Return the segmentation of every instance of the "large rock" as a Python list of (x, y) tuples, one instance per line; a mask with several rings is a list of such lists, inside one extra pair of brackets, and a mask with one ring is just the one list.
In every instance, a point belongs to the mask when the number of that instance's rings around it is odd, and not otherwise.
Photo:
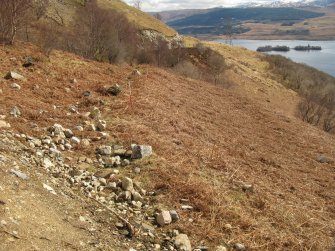
[(40, 147), (42, 145), (42, 141), (40, 139), (34, 138), (28, 141), (30, 142), (36, 147)]
[(72, 138), (74, 135), (75, 134), (71, 131), (73, 130), (67, 129), (65, 129), (64, 132), (66, 138)]
[(21, 116), (21, 112), (19, 108), (16, 106), (14, 106), (10, 112), (10, 114), (16, 118), (17, 117)]
[(320, 163), (325, 164), (323, 163), (331, 164), (332, 162), (332, 160), (326, 156), (324, 155), (320, 155), (317, 157), (317, 161)]
[(73, 137), (70, 139), (72, 143), (77, 145), (81, 143), (79, 142), (81, 142), (79, 138), (75, 137)]
[(121, 158), (118, 156), (114, 156), (116, 157), (112, 157), (106, 158), (104, 160), (104, 166), (107, 168), (111, 167), (115, 167), (121, 165)]
[(0, 121), (0, 128), (4, 128), (7, 129), (11, 127), (10, 124), (5, 121), (1, 120)]
[(95, 176), (99, 178), (109, 178), (113, 173), (113, 169), (111, 168), (105, 168), (107, 169), (102, 169), (97, 171), (94, 175)]
[(88, 97), (92, 96), (92, 92), (90, 91), (85, 91), (83, 94), (84, 97)]
[(132, 150), (132, 154), (131, 158), (134, 159), (139, 159), (153, 155), (152, 154), (152, 147), (148, 145), (142, 145), (132, 144), (131, 146)]
[(215, 251), (227, 251), (227, 248), (224, 246), (217, 246), (215, 249)]
[(170, 224), (172, 221), (172, 219), (169, 211), (163, 211), (157, 215), (156, 219), (157, 223), (161, 226), (164, 226)]
[(110, 95), (115, 96), (119, 95), (119, 94), (121, 91), (121, 87), (117, 84), (114, 85), (109, 87), (105, 87), (105, 92)]
[(12, 79), (24, 81), (25, 79), (23, 76), (15, 72), (11, 71), (7, 73), (4, 78), (7, 79)]
[(90, 112), (89, 117), (93, 119), (97, 119), (101, 117), (101, 112), (99, 108), (97, 107), (93, 107), (91, 111)]
[(54, 166), (54, 165), (49, 158), (44, 158), (43, 163), (42, 162), (43, 167), (48, 169), (49, 168), (53, 168)]
[(96, 129), (99, 131), (103, 131), (106, 130), (107, 125), (106, 121), (102, 120), (99, 120), (96, 125)]
[(21, 86), (16, 83), (12, 83), (11, 87), (14, 89), (19, 90), (21, 89)]
[(48, 128), (48, 131), (54, 135), (58, 135), (63, 134), (64, 130), (65, 129), (61, 126), (63, 125), (58, 124), (54, 124), (54, 125)]
[(97, 153), (101, 155), (106, 155), (104, 156), (108, 155), (111, 155), (112, 153), (112, 147), (110, 146), (102, 145), (104, 146), (99, 146), (96, 151), (97, 151)]
[(187, 235), (185, 234), (180, 234), (176, 236), (174, 243), (177, 250), (182, 251), (192, 251), (191, 243)]
[(128, 178), (129, 177), (124, 177), (122, 180), (122, 189), (126, 191), (133, 191), (134, 189), (133, 183), (132, 179)]
[(143, 199), (143, 198), (140, 193), (139, 193), (135, 191), (133, 191), (132, 194), (132, 200), (138, 202), (136, 201), (141, 201), (142, 203)]
[(34, 61), (32, 57), (31, 56), (27, 56), (29, 57), (26, 57), (22, 66), (27, 68), (33, 66), (34, 65)]
[(235, 243), (233, 247), (235, 251), (236, 250), (241, 251), (247, 250), (246, 249), (244, 245), (240, 243)]
[(81, 144), (83, 145), (81, 146), (88, 147), (90, 144), (90, 140), (88, 139), (82, 139)]
[(15, 174), (16, 176), (24, 180), (27, 180), (28, 178), (29, 177), (25, 174), (17, 170), (11, 169), (11, 173)]
[(172, 222), (177, 222), (179, 220), (179, 216), (177, 212), (174, 210), (172, 210), (169, 212), (172, 220)]

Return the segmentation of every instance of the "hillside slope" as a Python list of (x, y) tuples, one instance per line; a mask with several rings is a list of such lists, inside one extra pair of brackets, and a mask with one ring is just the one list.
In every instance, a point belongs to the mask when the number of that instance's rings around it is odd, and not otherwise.
[[(120, 0), (96, 0), (99, 6), (104, 9), (109, 9), (120, 12), (126, 16), (140, 31), (144, 30), (155, 31), (160, 33), (168, 37), (172, 37), (177, 35), (176, 31), (157, 19), (133, 7), (128, 5)], [(52, 16), (55, 20), (59, 20), (59, 16), (60, 14), (67, 25), (75, 17), (75, 13), (78, 9), (83, 7), (81, 0), (66, 0), (64, 1), (51, 1), (51, 4), (49, 8), (48, 15)]]
[[(322, 155), (332, 160), (334, 156), (335, 141), (334, 137), (296, 119), (293, 114), (299, 97), (273, 80), (261, 55), (244, 49), (227, 46), (210, 45), (226, 55), (230, 68), (226, 77), (237, 83), (229, 89), (177, 76), (168, 71), (149, 66), (140, 66), (141, 75), (133, 75), (134, 68), (127, 66), (117, 66), (89, 61), (73, 55), (55, 51), (47, 58), (34, 46), (19, 43), (14, 47), (3, 47), (0, 51), (1, 58), (0, 71), (3, 76), (11, 70), (21, 73), (27, 81), (1, 80), (0, 110), (12, 127), (13, 132), (37, 137), (46, 133), (45, 128), (57, 123), (71, 129), (85, 124), (88, 119), (85, 115), (94, 106), (98, 107), (107, 123), (108, 138), (104, 139), (98, 132), (86, 131), (74, 133), (80, 140), (89, 139), (89, 147), (80, 145), (69, 152), (64, 152), (68, 166), (77, 166), (77, 157), (84, 156), (96, 160), (95, 147), (107, 144), (123, 144), (127, 146), (133, 143), (152, 145), (155, 154), (148, 159), (133, 162), (129, 167), (119, 168), (120, 175), (127, 175), (140, 182), (145, 190), (154, 192), (154, 208), (176, 209), (181, 218), (178, 222), (162, 228), (156, 228), (157, 236), (148, 239), (141, 234), (133, 240), (125, 241), (118, 235), (114, 238), (105, 228), (114, 233), (117, 229), (104, 217), (97, 219), (99, 232), (96, 238), (107, 246), (104, 250), (113, 250), (123, 243), (138, 250), (148, 250), (145, 245), (156, 243), (165, 246), (163, 231), (175, 229), (188, 234), (194, 247), (206, 245), (212, 248), (217, 245), (226, 245), (231, 249), (235, 243), (242, 243), (250, 250), (328, 250), (334, 245), (334, 169), (333, 162), (322, 163), (317, 159)], [(18, 238), (1, 231), (0, 237), (10, 250), (21, 250), (22, 246), (43, 249), (45, 244), (40, 240), (47, 239), (49, 250), (57, 250), (57, 246), (65, 250), (81, 245), (79, 240), (90, 244), (88, 233), (79, 226), (79, 239), (73, 240), (71, 236), (59, 246), (48, 239), (61, 238), (69, 229), (66, 222), (56, 229), (57, 235), (36, 236), (31, 239)], [(38, 174), (33, 166), (26, 165), (23, 171), (37, 177), (27, 182), (30, 193), (38, 194), (37, 207), (43, 202), (52, 205), (57, 214), (51, 214), (42, 223), (57, 222), (58, 215), (66, 212), (66, 207), (53, 203), (53, 197), (43, 195), (34, 184), (48, 178), (48, 173)], [(2, 180), (6, 190), (0, 190), (0, 199), (4, 200), (9, 211), (0, 219), (9, 222), (18, 204), (8, 195), (25, 186), (17, 188)], [(32, 223), (40, 213), (29, 208), (29, 216), (21, 213), (22, 225), (9, 224), (7, 232), (13, 230), (29, 234), (33, 232), (20, 229)], [(119, 82), (123, 90), (118, 97), (105, 96), (101, 91), (105, 85), (109, 86)], [(21, 66), (26, 55), (34, 55), (36, 65), (28, 69)], [(4, 174), (0, 179), (6, 179), (11, 168), (10, 161), (0, 169)], [(18, 106), (22, 114), (17, 119), (10, 115), (13, 106)], [(85, 209), (86, 205), (74, 196), (68, 207), (79, 205)], [(15, 155), (2, 150), (0, 154), (12, 160)], [(89, 169), (100, 170), (98, 163), (92, 162)], [(77, 217), (88, 212), (71, 212), (70, 217)], [(194, 209), (182, 210), (185, 201)], [(47, 183), (60, 191), (61, 186), (56, 183)], [(141, 168), (140, 174), (132, 172), (136, 166)], [(82, 94), (86, 91), (92, 93), (88, 98)], [(74, 105), (78, 113), (69, 112)], [(20, 85), (21, 89), (15, 88), (14, 82)]]

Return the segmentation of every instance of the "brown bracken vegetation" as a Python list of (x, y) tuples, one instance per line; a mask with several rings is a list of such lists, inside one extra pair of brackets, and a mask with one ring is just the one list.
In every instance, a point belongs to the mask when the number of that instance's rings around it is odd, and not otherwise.
[[(28, 34), (21, 29), (20, 37), (43, 46), (43, 51), (30, 44), (18, 42), (12, 46), (4, 46), (0, 51), (1, 60), (0, 73), (15, 69), (29, 80), (21, 83), (21, 92), (10, 88), (11, 80), (3, 81), (0, 110), (7, 114), (14, 105), (19, 106), (22, 112), (21, 118), (7, 118), (15, 131), (35, 135), (30, 122), (37, 123), (39, 127), (46, 127), (58, 122), (70, 129), (86, 120), (82, 115), (94, 105), (99, 107), (107, 121), (111, 139), (98, 143), (122, 142), (126, 145), (132, 143), (151, 144), (155, 152), (155, 157), (136, 164), (142, 165), (141, 179), (146, 188), (157, 191), (156, 201), (164, 206), (174, 207), (180, 212), (181, 220), (172, 227), (187, 233), (195, 243), (201, 243), (213, 247), (218, 244), (242, 242), (251, 250), (290, 250), (294, 251), (329, 250), (334, 244), (335, 205), (334, 168), (330, 163), (321, 164), (315, 159), (321, 154), (333, 157), (335, 144), (333, 136), (292, 117), (269, 103), (264, 82), (268, 83), (257, 71), (257, 66), (242, 60), (238, 65), (233, 61), (234, 55), (229, 59), (230, 67), (219, 53), (201, 45), (190, 48), (183, 48), (160, 39), (152, 43), (145, 40), (138, 48), (132, 41), (138, 41), (131, 24), (124, 23), (109, 27), (105, 24), (113, 17), (92, 1), (79, 10), (91, 16), (91, 22), (79, 21), (85, 27), (81, 30), (63, 30), (62, 19), (39, 19), (44, 22), (31, 22)], [(280, 58), (268, 58), (268, 64), (279, 82), (300, 93), (306, 100), (301, 103), (300, 117), (333, 131), (331, 109), (334, 96), (306, 96), (318, 84), (323, 83), (323, 90), (332, 86), (331, 78), (293, 63)], [(229, 85), (226, 75), (235, 80), (245, 80), (249, 86), (256, 86), (258, 90), (262, 90), (266, 101), (245, 95), (241, 88), (222, 88)], [(120, 84), (124, 91), (117, 97), (106, 96), (102, 91), (105, 85)], [(36, 64), (29, 69), (20, 66), (27, 55), (33, 55)], [(193, 211), (180, 211), (181, 198), (188, 199)], [(79, 114), (68, 115), (68, 107), (78, 103)], [(144, 63), (136, 66), (110, 64), (105, 62), (115, 62)], [(121, 32), (130, 30), (130, 44)], [(92, 93), (91, 97), (83, 97), (82, 93), (88, 90)], [(88, 149), (79, 149), (75, 151), (91, 154)], [(289, 96), (289, 91), (284, 88), (280, 93)], [(141, 75), (130, 75), (136, 69), (140, 71)], [(246, 185), (252, 185), (253, 191), (245, 189)], [(69, 82), (77, 78), (77, 84)], [(78, 9), (78, 20), (82, 18)], [(255, 72), (252, 79), (249, 72)]]
[[(69, 106), (78, 102), (81, 115), (89, 110), (91, 104), (97, 105), (108, 122), (108, 131), (112, 136), (112, 141), (122, 142), (126, 145), (134, 142), (151, 144), (155, 150), (156, 157), (138, 164), (142, 166), (141, 178), (147, 189), (154, 189), (157, 193), (157, 202), (176, 208), (181, 213), (181, 221), (173, 227), (188, 233), (195, 243), (203, 243), (211, 247), (217, 244), (242, 242), (251, 250), (327, 250), (333, 245), (334, 209), (333, 165), (321, 164), (315, 160), (319, 153), (332, 156), (335, 145), (333, 138), (314, 127), (276, 112), (258, 101), (247, 97), (234, 89), (225, 89), (220, 86), (175, 75), (168, 71), (147, 65), (139, 66), (142, 76), (128, 78), (134, 68), (127, 66), (118, 66), (86, 60), (74, 55), (54, 51), (47, 57), (34, 46), (18, 43), (13, 47), (6, 47), (0, 51), (2, 61), (0, 71), (5, 72), (9, 69), (15, 69), (30, 81), (23, 82), (21, 92), (11, 89), (9, 81), (3, 82), (0, 109), (6, 113), (15, 105), (20, 105), (23, 116), (17, 119), (8, 118), (15, 131), (35, 135), (28, 122), (33, 122), (44, 128), (58, 122), (71, 129), (86, 119), (78, 115), (67, 115)], [(117, 99), (100, 93), (101, 88), (108, 83), (119, 83), (125, 91)], [(34, 55), (37, 64), (32, 68), (28, 69), (19, 66), (26, 55)], [(195, 211), (180, 211), (180, 198), (189, 199), (189, 204), (194, 207)], [(243, 189), (244, 184), (253, 184), (254, 193)], [(92, 91), (92, 97), (86, 98), (81, 95), (86, 90)], [(130, 80), (132, 88), (132, 101), (130, 104), (128, 85)], [(77, 78), (78, 84), (70, 83), (72, 78)], [(24, 90), (24, 95), (17, 97)], [(89, 155), (90, 151), (83, 149)]]

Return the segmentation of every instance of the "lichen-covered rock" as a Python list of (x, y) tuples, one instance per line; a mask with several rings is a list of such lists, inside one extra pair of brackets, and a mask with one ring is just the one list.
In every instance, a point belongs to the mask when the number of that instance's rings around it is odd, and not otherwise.
[(133, 183), (132, 179), (128, 178), (129, 177), (124, 177), (122, 180), (122, 189), (126, 191), (133, 191), (134, 189)]
[(97, 151), (98, 154), (107, 156), (112, 154), (112, 147), (110, 146), (102, 145), (104, 146), (99, 146), (96, 151)]
[(185, 234), (180, 234), (176, 236), (175, 239), (174, 243), (177, 250), (182, 251), (192, 251), (191, 243), (187, 235)]
[(132, 144), (131, 146), (132, 150), (132, 154), (131, 158), (134, 159), (140, 159), (146, 157), (148, 157), (152, 155), (152, 147), (148, 145), (142, 145)]
[(110, 95), (115, 96), (119, 95), (120, 94), (122, 90), (120, 86), (121, 85), (116, 84), (112, 86), (109, 86), (105, 87), (105, 92)]

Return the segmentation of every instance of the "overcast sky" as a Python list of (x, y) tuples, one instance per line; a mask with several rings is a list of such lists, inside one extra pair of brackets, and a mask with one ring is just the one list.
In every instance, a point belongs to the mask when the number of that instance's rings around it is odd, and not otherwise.
[[(160, 11), (165, 10), (188, 9), (202, 9), (214, 7), (227, 6), (231, 6), (243, 3), (247, 3), (252, 1), (240, 0), (142, 0), (142, 9), (145, 11)], [(262, 3), (274, 1), (275, 0), (255, 0), (251, 2), (260, 2)], [(134, 0), (125, 0), (126, 3), (132, 4)]]

